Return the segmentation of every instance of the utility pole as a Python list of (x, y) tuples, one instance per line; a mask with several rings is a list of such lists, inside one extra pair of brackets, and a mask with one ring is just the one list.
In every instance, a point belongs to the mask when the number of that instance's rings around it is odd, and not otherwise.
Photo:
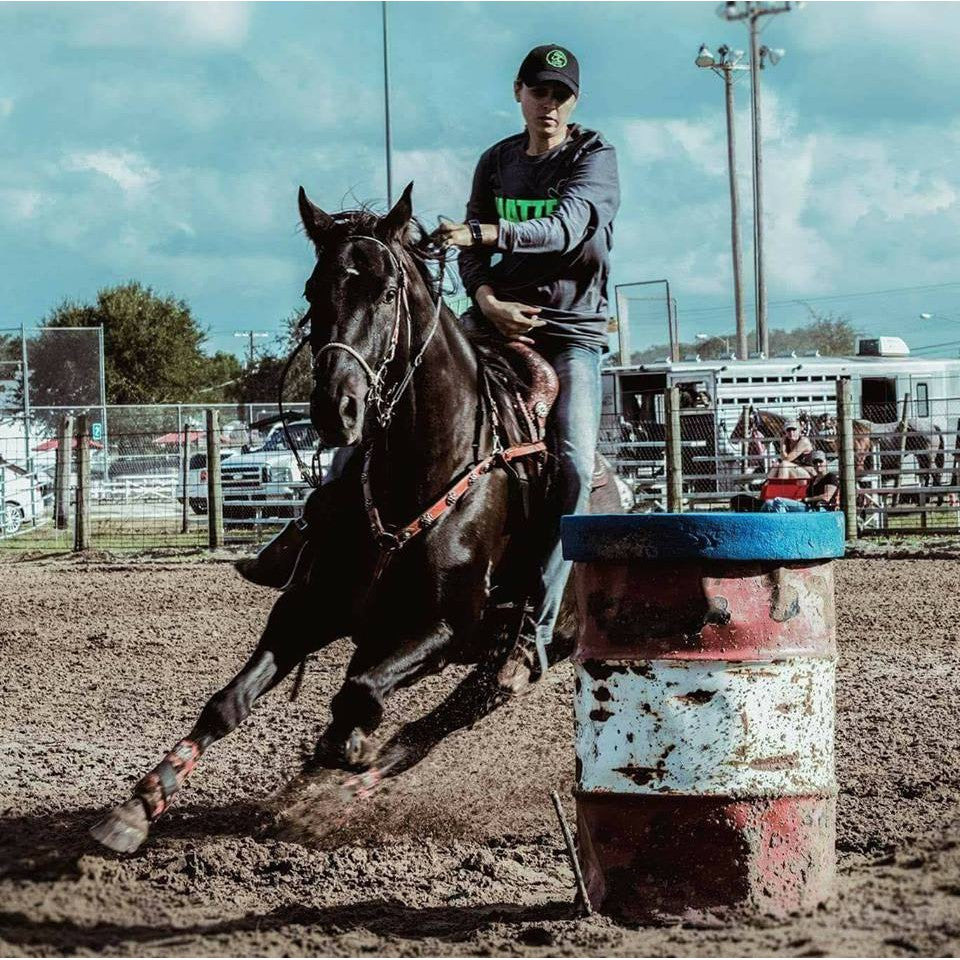
[(748, 70), (747, 65), (741, 63), (743, 52), (732, 50), (725, 45), (718, 48), (718, 59), (702, 44), (695, 62), (698, 67), (711, 69), (724, 79), (725, 91), (729, 184), (731, 212), (731, 247), (732, 251), (737, 355), (738, 359), (748, 359), (749, 354), (744, 313), (742, 282), (742, 257), (740, 233), (740, 213), (739, 192), (736, 174), (734, 109), (733, 85), (735, 81), (734, 72)]
[(753, 193), (754, 215), (753, 229), (755, 301), (757, 332), (757, 349), (767, 357), (769, 353), (769, 343), (763, 251), (762, 148), (761, 125), (760, 71), (764, 66), (764, 59), (768, 57), (774, 66), (783, 55), (783, 51), (759, 46), (759, 22), (761, 17), (787, 12), (799, 5), (790, 1), (779, 4), (749, 0), (742, 2), (727, 0), (718, 14), (729, 21), (748, 20), (750, 48), (752, 137), (753, 145)]
[(383, 67), (384, 89), (385, 143), (387, 200), (388, 208), (392, 207), (392, 144), (390, 110), (389, 77), (389, 55), (387, 9), (387, 0), (381, 0), (382, 24)]
[(255, 358), (255, 353), (254, 338), (263, 338), (271, 335), (267, 332), (250, 330), (248, 331), (241, 331), (233, 333), (235, 337), (249, 338), (248, 357), (248, 369), (253, 369)]

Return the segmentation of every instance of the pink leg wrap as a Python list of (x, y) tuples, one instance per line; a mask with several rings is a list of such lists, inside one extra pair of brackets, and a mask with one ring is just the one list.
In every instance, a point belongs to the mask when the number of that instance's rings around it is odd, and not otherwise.
[(155, 819), (168, 808), (174, 797), (192, 771), (202, 752), (200, 747), (194, 740), (184, 739), (177, 743), (158, 765), (139, 781), (134, 790), (134, 794), (144, 802), (149, 820)]

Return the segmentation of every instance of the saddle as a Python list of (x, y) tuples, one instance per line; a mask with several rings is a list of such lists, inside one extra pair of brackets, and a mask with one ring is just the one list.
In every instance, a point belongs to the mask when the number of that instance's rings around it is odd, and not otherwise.
[[(499, 423), (503, 431), (502, 440), (506, 446), (545, 440), (547, 418), (557, 398), (559, 386), (557, 375), (551, 364), (539, 353), (528, 345), (518, 341), (511, 341), (471, 332), (469, 335), (478, 359), (481, 381), (486, 374), (499, 386), (493, 393), (493, 402), (497, 404)], [(596, 457), (591, 489), (597, 489), (607, 484), (609, 475), (599, 451)], [(530, 480), (542, 473), (545, 457), (530, 457), (523, 465)]]
[(494, 428), (499, 428), (501, 442), (506, 446), (542, 440), (545, 434), (547, 418), (557, 397), (559, 382), (553, 367), (538, 353), (526, 344), (514, 341), (496, 340), (491, 337), (474, 336), (472, 340), (478, 363), (478, 378)]

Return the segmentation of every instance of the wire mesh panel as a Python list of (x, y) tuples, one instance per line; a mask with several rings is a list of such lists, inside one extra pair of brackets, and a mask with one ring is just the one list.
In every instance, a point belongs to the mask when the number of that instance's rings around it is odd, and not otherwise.
[(102, 407), (105, 402), (103, 391), (103, 361), (100, 328), (64, 328), (51, 327), (26, 331), (24, 346), (28, 370), (28, 389), (29, 408), (50, 407)]
[[(780, 394), (804, 394), (780, 398), (777, 403), (761, 393), (766, 387), (748, 384), (715, 396), (703, 391), (681, 391), (681, 457), (685, 511), (756, 507), (768, 489), (767, 480), (813, 477), (812, 454), (818, 450), (826, 454), (827, 472), (839, 474), (839, 445), (835, 383), (781, 387)], [(896, 532), (960, 532), (960, 384), (955, 376), (925, 376), (912, 383), (896, 403), (874, 395), (872, 386), (859, 387), (851, 426), (859, 528), (864, 534)], [(648, 395), (629, 395), (633, 416), (605, 414), (601, 431), (601, 447), (633, 490), (637, 511), (666, 510), (665, 442), (662, 392), (651, 389)], [(798, 440), (803, 454), (791, 464), (783, 456)], [(795, 421), (799, 429), (787, 437), (786, 425)], [(863, 417), (864, 409), (878, 420)]]

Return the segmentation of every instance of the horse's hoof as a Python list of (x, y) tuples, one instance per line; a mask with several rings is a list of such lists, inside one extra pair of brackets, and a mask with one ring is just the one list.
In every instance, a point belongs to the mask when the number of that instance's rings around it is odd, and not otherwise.
[(90, 828), (89, 832), (92, 837), (107, 848), (119, 853), (134, 853), (147, 838), (149, 830), (149, 822), (146, 816), (142, 802), (137, 798), (133, 798), (115, 808), (105, 817)]
[(360, 767), (369, 756), (371, 752), (366, 736), (359, 727), (355, 727), (351, 732), (344, 745), (344, 757), (348, 765), (355, 768)]

